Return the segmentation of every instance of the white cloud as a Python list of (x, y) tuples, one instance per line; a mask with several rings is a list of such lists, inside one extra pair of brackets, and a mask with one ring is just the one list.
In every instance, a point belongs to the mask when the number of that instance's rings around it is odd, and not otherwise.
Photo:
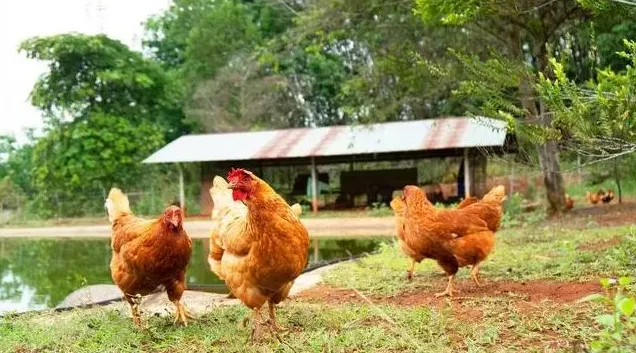
[(27, 127), (41, 127), (40, 113), (28, 103), (28, 96), (32, 87), (38, 76), (46, 70), (46, 64), (27, 59), (16, 51), (20, 42), (32, 36), (46, 36), (69, 32), (76, 32), (92, 34), (102, 32), (129, 45), (135, 49), (140, 49), (140, 43), (143, 33), (142, 23), (151, 15), (160, 12), (170, 6), (170, 0), (147, 0), (143, 1), (125, 0), (60, 0), (56, 1), (38, 0), (23, 0), (16, 2), (0, 1), (0, 66), (0, 134), (15, 134), (19, 141), (24, 141), (23, 129)]

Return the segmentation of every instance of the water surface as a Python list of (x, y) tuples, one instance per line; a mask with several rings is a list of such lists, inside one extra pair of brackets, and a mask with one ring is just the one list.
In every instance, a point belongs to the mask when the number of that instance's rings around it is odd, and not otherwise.
[[(83, 286), (97, 284), (112, 284), (109, 267), (111, 256), (110, 239), (93, 239), (61, 238), (56, 239), (12, 238), (0, 238), (0, 313), (8, 311), (22, 311), (55, 307), (69, 294)], [(209, 269), (207, 261), (208, 240), (193, 240), (193, 254), (186, 274), (189, 287), (223, 292), (223, 283)], [(355, 240), (349, 239), (325, 239), (319, 241), (319, 261), (337, 259), (374, 251), (385, 238)], [(318, 262), (313, 257), (314, 251), (310, 248), (310, 265)]]

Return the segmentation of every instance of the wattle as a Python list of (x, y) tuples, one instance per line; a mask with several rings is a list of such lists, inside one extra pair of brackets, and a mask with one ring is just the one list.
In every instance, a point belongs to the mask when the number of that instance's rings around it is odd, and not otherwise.
[(242, 201), (246, 199), (247, 197), (247, 192), (241, 190), (235, 189), (234, 189), (232, 193), (232, 196), (235, 201)]

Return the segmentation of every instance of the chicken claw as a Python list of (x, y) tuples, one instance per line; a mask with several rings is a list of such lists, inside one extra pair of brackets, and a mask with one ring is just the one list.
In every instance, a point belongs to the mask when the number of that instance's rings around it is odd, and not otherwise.
[(133, 295), (125, 294), (127, 300), (131, 308), (131, 313), (134, 324), (138, 326), (141, 326), (141, 318), (140, 307), (142, 299), (142, 296), (139, 294)]
[(179, 322), (183, 323), (184, 327), (188, 327), (187, 320), (188, 319), (196, 320), (194, 319), (196, 319), (182, 303), (177, 300), (173, 302), (176, 307), (175, 318), (173, 322), (174, 325), (178, 322)]
[(276, 332), (283, 332), (288, 330), (286, 329), (285, 329), (278, 325), (275, 314), (275, 305), (268, 301), (269, 317), (267, 323), (270, 327), (272, 329)]
[(453, 281), (454, 279), (454, 275), (450, 275), (449, 278), (448, 284), (446, 290), (443, 292), (435, 294), (436, 299), (437, 298), (445, 296), (453, 297), (454, 293), (458, 293), (459, 291), (454, 289)]
[(407, 271), (406, 279), (409, 281), (412, 281), (414, 276), (415, 267), (416, 263), (414, 260), (411, 260), (411, 263), (409, 268)]
[(258, 341), (262, 338), (263, 334), (262, 332), (263, 327), (266, 323), (262, 321), (260, 310), (260, 308), (252, 310), (254, 311), (253, 317), (252, 328), (248, 341), (249, 342), (253, 343)]

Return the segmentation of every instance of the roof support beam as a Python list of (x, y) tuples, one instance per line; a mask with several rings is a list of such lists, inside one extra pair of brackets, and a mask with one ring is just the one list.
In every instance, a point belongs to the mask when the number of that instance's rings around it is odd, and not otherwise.
[(471, 174), (469, 156), (469, 149), (464, 149), (464, 182), (465, 198), (467, 198), (471, 196), (471, 183), (472, 185)]
[(185, 218), (185, 196), (184, 175), (184, 168), (183, 164), (179, 163), (178, 162), (177, 168), (178, 166), (179, 176), (179, 197), (180, 207), (183, 213), (183, 214)]
[(312, 209), (314, 213), (318, 213), (318, 198), (317, 189), (318, 191), (317, 182), (318, 184), (317, 177), (317, 169), (315, 161), (315, 157), (311, 156), (311, 177), (312, 183), (311, 187), (312, 193)]

